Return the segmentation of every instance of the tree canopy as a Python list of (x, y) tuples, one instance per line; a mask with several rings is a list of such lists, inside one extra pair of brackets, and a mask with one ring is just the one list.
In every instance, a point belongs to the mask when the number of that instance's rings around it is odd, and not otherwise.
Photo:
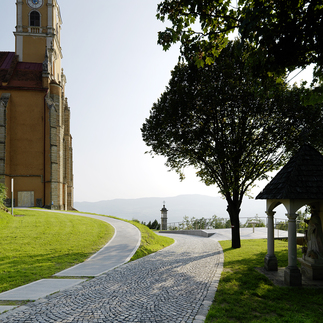
[(254, 54), (251, 58), (255, 61), (254, 65), (258, 70), (260, 66), (267, 71), (278, 74), (287, 69), (291, 71), (298, 67), (303, 68), (313, 63), (315, 76), (319, 76), (323, 81), (323, 5), (321, 0), (235, 0), (163, 0), (158, 6), (157, 18), (162, 21), (169, 20), (172, 25), (159, 33), (158, 42), (166, 51), (173, 43), (180, 42), (182, 56), (188, 61), (194, 60), (199, 67), (205, 63), (211, 64), (228, 42), (228, 35), (233, 32), (238, 32), (243, 42), (247, 41), (254, 46)]
[[(248, 45), (241, 46), (240, 42), (230, 42), (221, 52), (213, 64), (199, 68), (193, 63), (177, 65), (173, 71), (168, 87), (151, 109), (149, 118), (147, 118), (141, 129), (144, 142), (151, 148), (150, 153), (167, 157), (166, 165), (180, 174), (180, 179), (184, 178), (183, 170), (190, 165), (197, 170), (197, 176), (207, 185), (217, 185), (221, 194), (225, 197), (232, 226), (232, 246), (236, 248), (240, 247), (239, 219), (240, 207), (244, 196), (256, 181), (267, 177), (267, 172), (279, 168), (286, 160), (285, 148), (287, 143), (298, 139), (308, 122), (306, 113), (297, 125), (294, 119), (300, 117), (302, 111), (299, 91), (288, 89), (286, 85), (277, 81), (272, 75), (255, 78), (247, 59), (249, 50)], [(316, 114), (315, 120), (319, 120), (321, 108), (313, 109)]]

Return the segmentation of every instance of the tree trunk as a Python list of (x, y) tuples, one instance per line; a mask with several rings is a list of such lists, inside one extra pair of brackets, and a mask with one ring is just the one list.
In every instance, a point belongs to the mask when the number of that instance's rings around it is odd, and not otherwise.
[(231, 223), (232, 243), (232, 248), (240, 248), (241, 246), (240, 233), (240, 223), (239, 219), (240, 207), (239, 203), (235, 203), (231, 200), (232, 201), (228, 201), (228, 205), (227, 210), (229, 214)]

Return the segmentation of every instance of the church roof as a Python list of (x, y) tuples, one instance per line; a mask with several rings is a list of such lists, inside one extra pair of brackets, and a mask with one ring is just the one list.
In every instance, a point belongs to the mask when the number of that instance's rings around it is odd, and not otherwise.
[(0, 87), (37, 88), (42, 88), (42, 63), (34, 63), (18, 62), (18, 56), (13, 52), (0, 52)]
[(323, 156), (315, 149), (309, 145), (304, 145), (289, 161), (278, 173), (256, 198), (257, 199), (323, 199)]

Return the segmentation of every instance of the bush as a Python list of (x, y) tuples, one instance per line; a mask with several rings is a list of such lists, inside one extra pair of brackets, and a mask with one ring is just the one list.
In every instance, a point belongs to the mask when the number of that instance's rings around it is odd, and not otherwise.
[(156, 219), (151, 223), (151, 222), (150, 220), (146, 226), (150, 229), (154, 230), (158, 230), (160, 229), (160, 225)]
[(0, 183), (0, 209), (3, 210), (7, 210), (7, 209), (4, 204), (4, 200), (6, 199), (6, 190), (7, 190), (6, 186), (2, 183)]

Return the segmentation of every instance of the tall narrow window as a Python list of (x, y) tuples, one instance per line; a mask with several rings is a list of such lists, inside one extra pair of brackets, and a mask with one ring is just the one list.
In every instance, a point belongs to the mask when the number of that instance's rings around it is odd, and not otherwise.
[(39, 12), (35, 11), (32, 11), (30, 14), (30, 26), (39, 27), (40, 27), (40, 16)]

